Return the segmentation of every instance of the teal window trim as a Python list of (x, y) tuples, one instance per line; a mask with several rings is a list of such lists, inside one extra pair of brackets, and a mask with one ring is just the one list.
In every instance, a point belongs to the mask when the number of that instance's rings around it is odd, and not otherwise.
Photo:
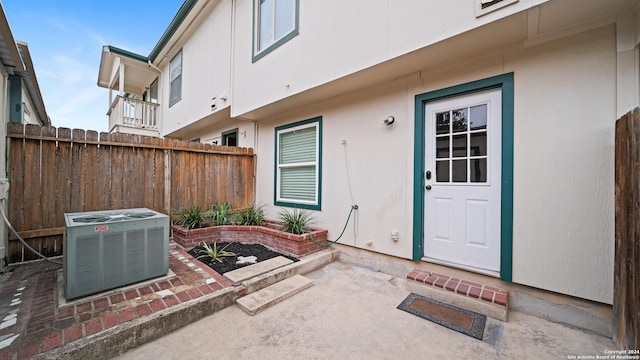
[(221, 141), (222, 145), (226, 145), (227, 143), (227, 137), (232, 134), (235, 134), (236, 141), (236, 145), (234, 146), (238, 146), (237, 141), (238, 143), (238, 132), (239, 128), (235, 128), (235, 129), (228, 130), (221, 133)]
[(261, 50), (259, 48), (259, 28), (258, 24), (259, 20), (258, 16), (259, 12), (260, 0), (253, 0), (253, 15), (252, 48), (252, 63), (256, 62), (260, 59), (273, 51), (299, 34), (299, 0), (294, 0), (295, 12), (294, 26), (293, 30), (265, 48)]
[[(321, 210), (322, 194), (322, 116), (309, 119), (281, 126), (275, 127), (274, 150), (274, 205), (313, 210)], [(279, 137), (279, 133), (286, 129), (317, 123), (317, 177), (316, 181), (317, 185), (317, 202), (314, 204), (296, 202), (289, 200), (278, 200), (278, 188), (279, 184), (278, 169), (278, 159)]]
[(500, 274), (501, 279), (508, 282), (512, 282), (513, 238), (513, 156), (514, 146), (513, 142), (514, 132), (514, 73), (508, 73), (463, 84), (421, 94), (415, 96), (414, 143), (414, 171), (413, 260), (420, 260), (424, 254), (424, 153), (425, 147), (424, 128), (425, 104), (429, 102), (495, 88), (502, 88), (502, 173), (501, 196), (501, 251)]

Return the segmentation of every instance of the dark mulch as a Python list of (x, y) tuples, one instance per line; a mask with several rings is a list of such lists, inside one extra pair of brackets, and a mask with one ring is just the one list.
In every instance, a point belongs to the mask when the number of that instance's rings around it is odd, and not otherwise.
[[(279, 256), (283, 256), (292, 260), (295, 262), (300, 260), (294, 257), (276, 252), (260, 244), (243, 244), (235, 242), (230, 243), (218, 242), (217, 247), (218, 251), (226, 246), (225, 251), (234, 252), (236, 256), (230, 257), (221, 257), (222, 263), (212, 259), (209, 257), (203, 257), (198, 260), (205, 264), (220, 274), (222, 274), (252, 264), (236, 264), (237, 260), (237, 256), (245, 256), (243, 257), (256, 256), (258, 262)], [(195, 258), (197, 258), (204, 254), (199, 251), (204, 249), (202, 246), (197, 246), (187, 252)]]

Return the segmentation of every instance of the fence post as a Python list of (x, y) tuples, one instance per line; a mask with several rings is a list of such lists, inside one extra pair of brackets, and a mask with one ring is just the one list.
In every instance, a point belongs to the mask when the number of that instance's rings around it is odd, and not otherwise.
[(624, 349), (636, 350), (640, 348), (640, 209), (639, 205), (640, 201), (640, 108), (636, 108), (616, 121), (615, 156), (615, 251), (614, 274), (613, 323), (613, 339)]
[(164, 162), (164, 203), (165, 213), (171, 217), (171, 196), (172, 196), (171, 192), (172, 188), (171, 183), (171, 149), (165, 149), (164, 152), (165, 157)]

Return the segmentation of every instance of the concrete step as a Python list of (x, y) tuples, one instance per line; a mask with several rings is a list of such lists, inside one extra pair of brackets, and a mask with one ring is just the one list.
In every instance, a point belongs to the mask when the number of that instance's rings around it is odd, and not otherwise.
[(264, 310), (312, 286), (314, 281), (301, 275), (295, 275), (251, 294), (236, 300), (237, 305), (248, 314), (252, 316), (263, 310)]
[(223, 274), (223, 276), (230, 280), (235, 286), (245, 280), (258, 276), (294, 262), (290, 259), (286, 258), (282, 256), (278, 256), (258, 263), (240, 268)]
[(508, 309), (508, 291), (473, 281), (469, 281), (434, 272), (418, 269), (416, 269), (407, 275), (408, 285), (409, 289), (413, 292), (430, 298), (466, 309), (503, 321), (507, 321)]

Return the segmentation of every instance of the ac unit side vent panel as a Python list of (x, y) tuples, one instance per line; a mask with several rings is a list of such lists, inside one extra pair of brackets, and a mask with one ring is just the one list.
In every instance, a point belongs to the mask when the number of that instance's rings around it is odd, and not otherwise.
[(102, 256), (102, 260), (104, 272), (103, 279), (105, 287), (112, 288), (117, 286), (125, 282), (125, 273), (124, 260), (126, 257), (125, 248), (124, 233), (118, 232), (119, 233), (108, 234), (103, 237)]
[(169, 216), (144, 208), (133, 209), (65, 214), (66, 228), (64, 239), (64, 263), (65, 295), (68, 300), (115, 288), (124, 286), (156, 277), (165, 275), (168, 271)]
[[(162, 235), (165, 230), (161, 227), (147, 229), (148, 235), (147, 239), (148, 243), (148, 257), (153, 259), (160, 258), (168, 256), (167, 252), (163, 253), (163, 239)], [(151, 274), (155, 274), (158, 276), (166, 274), (165, 265), (161, 262), (157, 261), (155, 262), (149, 262), (147, 271)]]

